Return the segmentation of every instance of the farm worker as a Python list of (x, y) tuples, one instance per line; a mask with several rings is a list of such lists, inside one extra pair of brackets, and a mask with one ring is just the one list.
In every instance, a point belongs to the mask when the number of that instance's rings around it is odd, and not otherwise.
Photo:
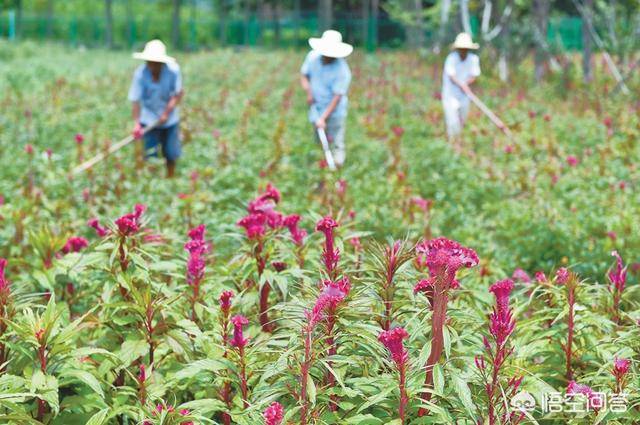
[(347, 94), (351, 79), (351, 72), (345, 58), (353, 52), (353, 46), (343, 42), (341, 34), (333, 30), (326, 30), (320, 38), (309, 38), (309, 44), (313, 50), (307, 54), (300, 70), (302, 87), (306, 92), (309, 109), (308, 117), (315, 129), (324, 129), (328, 139), (334, 146), (334, 158), (336, 166), (341, 166), (345, 159), (345, 126), (348, 104)]
[(164, 43), (158, 39), (147, 42), (143, 51), (133, 54), (133, 58), (147, 62), (136, 69), (127, 98), (132, 102), (132, 113), (135, 124), (134, 135), (139, 138), (144, 128), (155, 123), (155, 127), (144, 135), (144, 147), (146, 157), (158, 155), (157, 151), (159, 144), (166, 161), (167, 177), (173, 177), (177, 160), (181, 154), (181, 145), (179, 131), (179, 114), (178, 105), (183, 95), (182, 79), (180, 69), (174, 58), (167, 55)]
[(457, 35), (453, 45), (454, 51), (449, 54), (445, 61), (443, 75), (442, 98), (446, 124), (447, 134), (450, 139), (456, 138), (461, 132), (468, 113), (470, 100), (467, 95), (470, 91), (470, 87), (481, 73), (479, 60), (479, 56), (469, 51), (478, 49), (478, 44), (474, 43), (470, 35), (464, 32)]

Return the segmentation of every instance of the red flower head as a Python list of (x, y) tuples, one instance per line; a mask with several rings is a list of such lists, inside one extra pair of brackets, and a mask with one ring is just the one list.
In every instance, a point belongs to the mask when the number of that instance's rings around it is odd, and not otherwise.
[(616, 378), (618, 380), (622, 380), (629, 370), (631, 362), (629, 359), (616, 358), (614, 358), (612, 373)]
[(405, 329), (401, 327), (399, 327), (386, 331), (382, 331), (378, 339), (388, 350), (391, 354), (393, 360), (398, 367), (406, 363), (408, 357), (408, 353), (403, 344), (404, 339), (408, 338), (408, 334)]
[(543, 283), (547, 282), (547, 278), (543, 271), (537, 271), (535, 274), (535, 278), (538, 283)]
[(34, 149), (32, 145), (30, 144), (26, 144), (24, 148), (25, 152), (29, 155), (33, 155), (34, 151)]
[(335, 309), (339, 303), (341, 303), (344, 299), (349, 294), (351, 285), (349, 278), (345, 276), (341, 279), (337, 281), (325, 280), (323, 283), (324, 287), (319, 297), (324, 299), (325, 308)]
[(578, 158), (572, 155), (568, 155), (566, 159), (568, 165), (572, 167), (578, 166), (577, 165), (579, 161), (576, 159)]
[(273, 261), (271, 264), (275, 271), (277, 272), (281, 272), (287, 269), (287, 264), (284, 262), (280, 261)]
[(618, 252), (614, 250), (611, 254), (612, 256), (616, 257), (616, 262), (615, 267), (610, 270), (608, 274), (609, 281), (613, 286), (619, 293), (623, 292), (626, 283), (627, 271), (627, 267), (624, 266), (622, 259)]
[(402, 137), (405, 131), (403, 127), (399, 126), (393, 126), (392, 129), (393, 134), (397, 137)]
[(4, 258), (0, 258), (0, 303), (2, 302), (3, 296), (4, 296), (8, 295), (10, 283), (6, 278), (5, 275), (5, 271), (7, 263), (7, 260)]
[(231, 306), (231, 300), (235, 294), (231, 291), (223, 291), (219, 298), (219, 303), (221, 308), (225, 315), (226, 316), (230, 310)]
[(76, 253), (88, 246), (88, 242), (85, 238), (81, 237), (74, 236), (69, 238), (61, 250), (63, 254), (67, 254), (72, 252)]
[(530, 283), (531, 279), (529, 275), (524, 270), (520, 268), (516, 268), (512, 274), (512, 278), (514, 281), (518, 281), (524, 283)]
[(495, 283), (490, 287), (489, 291), (493, 293), (496, 299), (496, 303), (498, 308), (498, 312), (503, 313), (509, 311), (509, 298), (511, 293), (514, 288), (514, 282), (510, 279), (506, 279)]
[(136, 204), (133, 213), (126, 214), (117, 219), (115, 223), (121, 236), (130, 236), (138, 232), (141, 224), (140, 219), (146, 210), (146, 206), (141, 204)]
[(146, 372), (145, 367), (142, 363), (139, 368), (139, 373), (137, 379), (139, 384), (144, 384), (147, 378), (146, 376)]
[(232, 346), (239, 348), (245, 347), (249, 339), (244, 338), (243, 331), (243, 327), (249, 323), (248, 319), (241, 315), (237, 315), (233, 317), (232, 316), (231, 321), (234, 327), (233, 336), (230, 342)]
[(338, 223), (330, 216), (326, 216), (318, 221), (316, 225), (316, 230), (325, 234), (325, 244), (322, 255), (323, 261), (327, 272), (331, 275), (337, 267), (340, 256), (339, 250), (334, 247), (334, 238), (333, 229), (338, 227)]
[(302, 245), (306, 236), (307, 236), (307, 232), (303, 229), (299, 229), (298, 225), (301, 218), (298, 214), (291, 214), (293, 215), (286, 216), (283, 220), (283, 225), (288, 228), (292, 239), (296, 245)]
[(561, 284), (566, 284), (569, 280), (571, 276), (570, 271), (566, 268), (563, 267), (557, 270), (555, 278), (556, 278), (556, 283)]
[(266, 217), (262, 214), (249, 214), (238, 221), (237, 225), (244, 228), (247, 236), (251, 240), (259, 240), (264, 236), (265, 232)]
[(513, 289), (514, 285), (512, 280), (507, 279), (495, 283), (490, 287), (490, 291), (495, 295), (496, 301), (496, 305), (490, 315), (490, 324), (489, 328), (490, 332), (495, 338), (498, 347), (502, 347), (515, 328), (515, 321), (512, 316), (512, 312), (509, 306), (509, 300), (510, 294)]
[(208, 251), (208, 246), (204, 239), (206, 229), (204, 225), (199, 225), (197, 228), (191, 229), (188, 233), (190, 240), (185, 244), (184, 248), (189, 252), (190, 256), (200, 256)]
[(284, 410), (282, 405), (277, 402), (273, 402), (264, 410), (263, 415), (264, 420), (266, 425), (281, 425), (284, 415)]
[(571, 379), (567, 387), (566, 394), (569, 396), (573, 396), (581, 394), (587, 398), (588, 402), (588, 407), (592, 409), (597, 412), (599, 410), (603, 407), (602, 393), (595, 393), (592, 388), (586, 385), (577, 383)]
[(103, 227), (99, 224), (99, 220), (96, 218), (91, 218), (87, 223), (87, 225), (95, 229), (96, 232), (99, 237), (104, 237), (109, 234), (109, 230), (108, 229)]
[(427, 212), (431, 207), (434, 201), (425, 199), (419, 196), (415, 196), (411, 198), (411, 202), (424, 212)]
[(463, 267), (469, 268), (478, 264), (479, 260), (477, 255), (474, 250), (464, 247), (455, 241), (442, 237), (427, 241), (422, 241), (416, 248), (417, 257), (417, 262), (420, 267), (427, 266), (432, 277), (439, 278), (446, 284), (443, 289), (445, 290), (456, 285), (455, 279), (455, 275), (458, 270)]
[(74, 138), (76, 143), (79, 145), (80, 145), (84, 142), (85, 138), (83, 134), (79, 133), (77, 133)]

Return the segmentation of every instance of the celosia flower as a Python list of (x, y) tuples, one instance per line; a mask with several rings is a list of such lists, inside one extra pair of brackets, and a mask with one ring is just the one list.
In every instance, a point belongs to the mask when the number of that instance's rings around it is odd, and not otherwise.
[(138, 383), (141, 384), (145, 383), (146, 380), (146, 378), (147, 380), (145, 367), (142, 363), (139, 367), (139, 373), (137, 377)]
[(208, 251), (208, 246), (204, 239), (204, 237), (206, 230), (204, 225), (199, 225), (199, 226), (189, 231), (187, 235), (191, 238), (184, 246), (185, 250), (189, 252), (190, 256), (200, 256)]
[(249, 214), (238, 221), (237, 225), (244, 228), (248, 239), (253, 240), (259, 239), (263, 237), (265, 233), (266, 216), (262, 214)]
[(234, 327), (233, 336), (230, 342), (232, 346), (239, 348), (245, 347), (249, 339), (244, 338), (243, 331), (243, 327), (249, 323), (248, 319), (241, 315), (237, 315), (233, 317), (232, 316), (231, 321)]
[(79, 133), (77, 133), (74, 138), (76, 143), (79, 145), (80, 145), (84, 142), (85, 138), (83, 134)]
[(281, 425), (284, 415), (284, 410), (282, 405), (277, 402), (273, 402), (264, 410), (263, 415), (264, 420), (266, 425)]
[(126, 214), (117, 219), (115, 223), (121, 236), (130, 236), (138, 232), (141, 224), (140, 219), (142, 215), (146, 210), (146, 206), (141, 204), (136, 204), (133, 213)]
[(0, 300), (2, 300), (2, 297), (8, 295), (10, 283), (9, 282), (6, 278), (5, 275), (5, 271), (7, 264), (7, 260), (4, 258), (0, 258)]
[(280, 261), (273, 261), (271, 264), (275, 271), (277, 272), (281, 272), (287, 269), (287, 263)]
[(400, 126), (393, 126), (392, 129), (393, 134), (397, 137), (401, 137), (404, 133), (404, 128)]
[(411, 198), (411, 202), (415, 205), (421, 210), (425, 212), (427, 212), (431, 207), (434, 201), (425, 199), (419, 196), (415, 196)]
[(393, 360), (399, 367), (408, 361), (408, 354), (403, 344), (404, 339), (408, 338), (408, 334), (404, 328), (400, 327), (395, 328), (387, 331), (382, 331), (378, 339), (388, 350), (391, 354)]
[(99, 220), (96, 218), (91, 218), (87, 223), (87, 225), (95, 229), (96, 232), (99, 237), (104, 237), (109, 234), (109, 230), (108, 229), (103, 227), (99, 224)]
[(325, 306), (328, 308), (336, 308), (339, 303), (343, 301), (345, 297), (349, 294), (351, 286), (349, 278), (345, 276), (341, 279), (337, 281), (325, 280), (323, 283), (324, 287), (319, 297), (324, 299)]
[(187, 284), (192, 285), (197, 284), (204, 276), (204, 272), (206, 264), (203, 258), (199, 255), (193, 255), (188, 258), (187, 264)]
[(418, 293), (419, 292), (425, 293), (428, 297), (433, 294), (433, 290), (435, 283), (435, 278), (431, 277), (430, 278), (421, 280), (414, 286), (413, 290), (414, 294)]
[(612, 373), (616, 378), (618, 380), (622, 380), (628, 372), (631, 362), (629, 359), (617, 358), (614, 359)]
[(333, 274), (337, 266), (340, 256), (339, 250), (334, 247), (334, 240), (333, 229), (338, 227), (338, 223), (330, 216), (326, 216), (318, 221), (316, 225), (316, 230), (325, 234), (325, 243), (322, 255), (323, 260), (327, 273)]
[(569, 396), (573, 396), (581, 394), (585, 396), (588, 400), (587, 407), (597, 412), (603, 407), (604, 400), (602, 398), (603, 394), (594, 392), (591, 387), (583, 384), (580, 384), (573, 380), (571, 380), (567, 387), (566, 394)]
[(622, 259), (618, 252), (614, 250), (611, 254), (612, 256), (616, 257), (616, 263), (614, 268), (608, 272), (608, 276), (609, 280), (613, 286), (619, 293), (623, 292), (625, 287), (627, 274), (627, 267), (624, 266)]
[(529, 275), (524, 270), (520, 268), (516, 268), (513, 273), (511, 278), (515, 281), (517, 281), (525, 283), (530, 283), (531, 279)]
[(513, 319), (511, 310), (509, 307), (509, 300), (510, 294), (513, 289), (514, 285), (512, 280), (507, 279), (497, 282), (491, 286), (490, 290), (494, 295), (496, 299), (496, 306), (490, 316), (490, 323), (489, 330), (496, 340), (496, 344), (500, 347), (504, 344), (515, 328), (515, 320)]
[(535, 278), (538, 283), (543, 283), (547, 282), (547, 278), (543, 271), (537, 271), (535, 274)]
[(360, 240), (359, 237), (353, 237), (349, 239), (349, 242), (353, 247), (355, 251), (359, 251), (362, 250), (362, 245)]
[(85, 238), (81, 237), (74, 236), (69, 238), (61, 250), (63, 254), (76, 253), (80, 251), (84, 248), (88, 246), (88, 242)]
[(565, 284), (569, 281), (570, 277), (570, 273), (568, 269), (563, 267), (557, 270), (555, 278), (556, 278), (556, 283), (561, 284)]
[(307, 234), (306, 230), (297, 228), (301, 217), (298, 215), (295, 214), (287, 216), (283, 220), (283, 225), (288, 228), (292, 239), (296, 245), (302, 245)]
[(572, 167), (575, 167), (578, 163), (579, 162), (577, 158), (578, 157), (576, 157), (572, 155), (568, 155), (566, 159), (568, 165)]
[(226, 316), (229, 312), (231, 307), (231, 300), (235, 294), (231, 291), (223, 291), (219, 298), (219, 302), (221, 309)]
[(34, 149), (32, 145), (30, 144), (26, 144), (24, 148), (25, 151), (28, 155), (32, 155), (34, 151)]
[(443, 288), (445, 290), (452, 286), (457, 285), (454, 281), (456, 272), (462, 267), (470, 268), (478, 264), (478, 257), (474, 250), (464, 247), (457, 242), (441, 237), (428, 241), (424, 241), (416, 246), (417, 262), (422, 267), (427, 266), (432, 277), (438, 276), (448, 283), (447, 287)]

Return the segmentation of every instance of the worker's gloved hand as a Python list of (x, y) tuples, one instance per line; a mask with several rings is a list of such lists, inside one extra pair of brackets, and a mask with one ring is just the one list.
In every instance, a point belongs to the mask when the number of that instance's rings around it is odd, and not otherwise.
[(315, 123), (316, 128), (321, 129), (325, 129), (326, 127), (326, 123), (325, 119), (321, 118), (319, 118)]
[(142, 137), (143, 133), (143, 129), (142, 125), (138, 122), (137, 122), (134, 127), (132, 134), (135, 139), (139, 139)]

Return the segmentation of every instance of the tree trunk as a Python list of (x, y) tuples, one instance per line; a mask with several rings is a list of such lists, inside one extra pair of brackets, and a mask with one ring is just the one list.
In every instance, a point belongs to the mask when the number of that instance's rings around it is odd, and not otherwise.
[(243, 45), (248, 46), (250, 42), (250, 37), (249, 28), (251, 11), (251, 7), (250, 0), (245, 0), (244, 3), (244, 21), (243, 41)]
[(465, 32), (471, 35), (472, 31), (470, 20), (469, 9), (469, 0), (460, 0), (460, 10), (461, 22), (464, 33)]
[(281, 2), (276, 1), (274, 5), (273, 13), (274, 19), (274, 39), (276, 47), (279, 47), (281, 42), (281, 29), (280, 25), (281, 11)]
[(440, 16), (440, 20), (437, 41), (436, 39), (435, 49), (436, 53), (439, 53), (446, 42), (447, 32), (447, 28), (451, 6), (451, 0), (443, 0), (441, 3)]
[(408, 45), (412, 48), (419, 48), (424, 45), (424, 41), (422, 1), (420, 0), (409, 0), (408, 8), (412, 17), (411, 21), (407, 29), (408, 41)]
[(112, 4), (112, 0), (105, 0), (105, 37), (106, 47), (109, 49), (113, 47), (113, 17)]
[(175, 48), (181, 47), (180, 27), (181, 19), (181, 0), (173, 0), (172, 25), (172, 43)]
[(227, 17), (227, 11), (226, 0), (214, 0), (218, 6), (218, 12), (219, 34), (219, 41), (222, 46), (226, 45), (227, 39), (227, 29), (226, 25)]
[(369, 13), (371, 5), (369, 0), (361, 0), (361, 8), (362, 30), (361, 28), (362, 34), (362, 45), (366, 47), (368, 51), (370, 49), (369, 36), (369, 19), (370, 15)]
[(320, 33), (326, 30), (331, 29), (333, 16), (332, 11), (332, 0), (319, 0), (318, 6), (319, 8), (318, 13), (319, 27)]
[(15, 0), (16, 18), (16, 37), (19, 38), (21, 34), (22, 30), (22, 20), (23, 4), (22, 0)]
[(544, 76), (545, 70), (545, 53), (542, 44), (546, 39), (547, 35), (548, 26), (549, 4), (549, 0), (534, 0), (536, 28), (542, 40), (538, 43), (536, 43), (534, 60), (535, 66), (535, 78), (536, 82), (540, 82)]
[(301, 0), (294, 0), (294, 4), (295, 24), (295, 44), (297, 47), (300, 43), (300, 39), (301, 15)]
[(46, 27), (46, 36), (47, 38), (51, 38), (53, 34), (54, 14), (54, 0), (47, 0), (47, 4)]
[(371, 0), (371, 20), (373, 25), (371, 29), (372, 34), (370, 36), (373, 43), (373, 49), (376, 50), (378, 43), (378, 35), (379, 21), (378, 23), (379, 15), (379, 0)]
[(586, 21), (587, 19), (591, 19), (593, 7), (593, 0), (584, 0), (583, 4), (584, 6), (584, 13), (582, 25), (582, 33), (583, 49), (582, 62), (583, 78), (586, 83), (591, 82), (593, 78), (592, 59), (592, 36), (588, 25)]

